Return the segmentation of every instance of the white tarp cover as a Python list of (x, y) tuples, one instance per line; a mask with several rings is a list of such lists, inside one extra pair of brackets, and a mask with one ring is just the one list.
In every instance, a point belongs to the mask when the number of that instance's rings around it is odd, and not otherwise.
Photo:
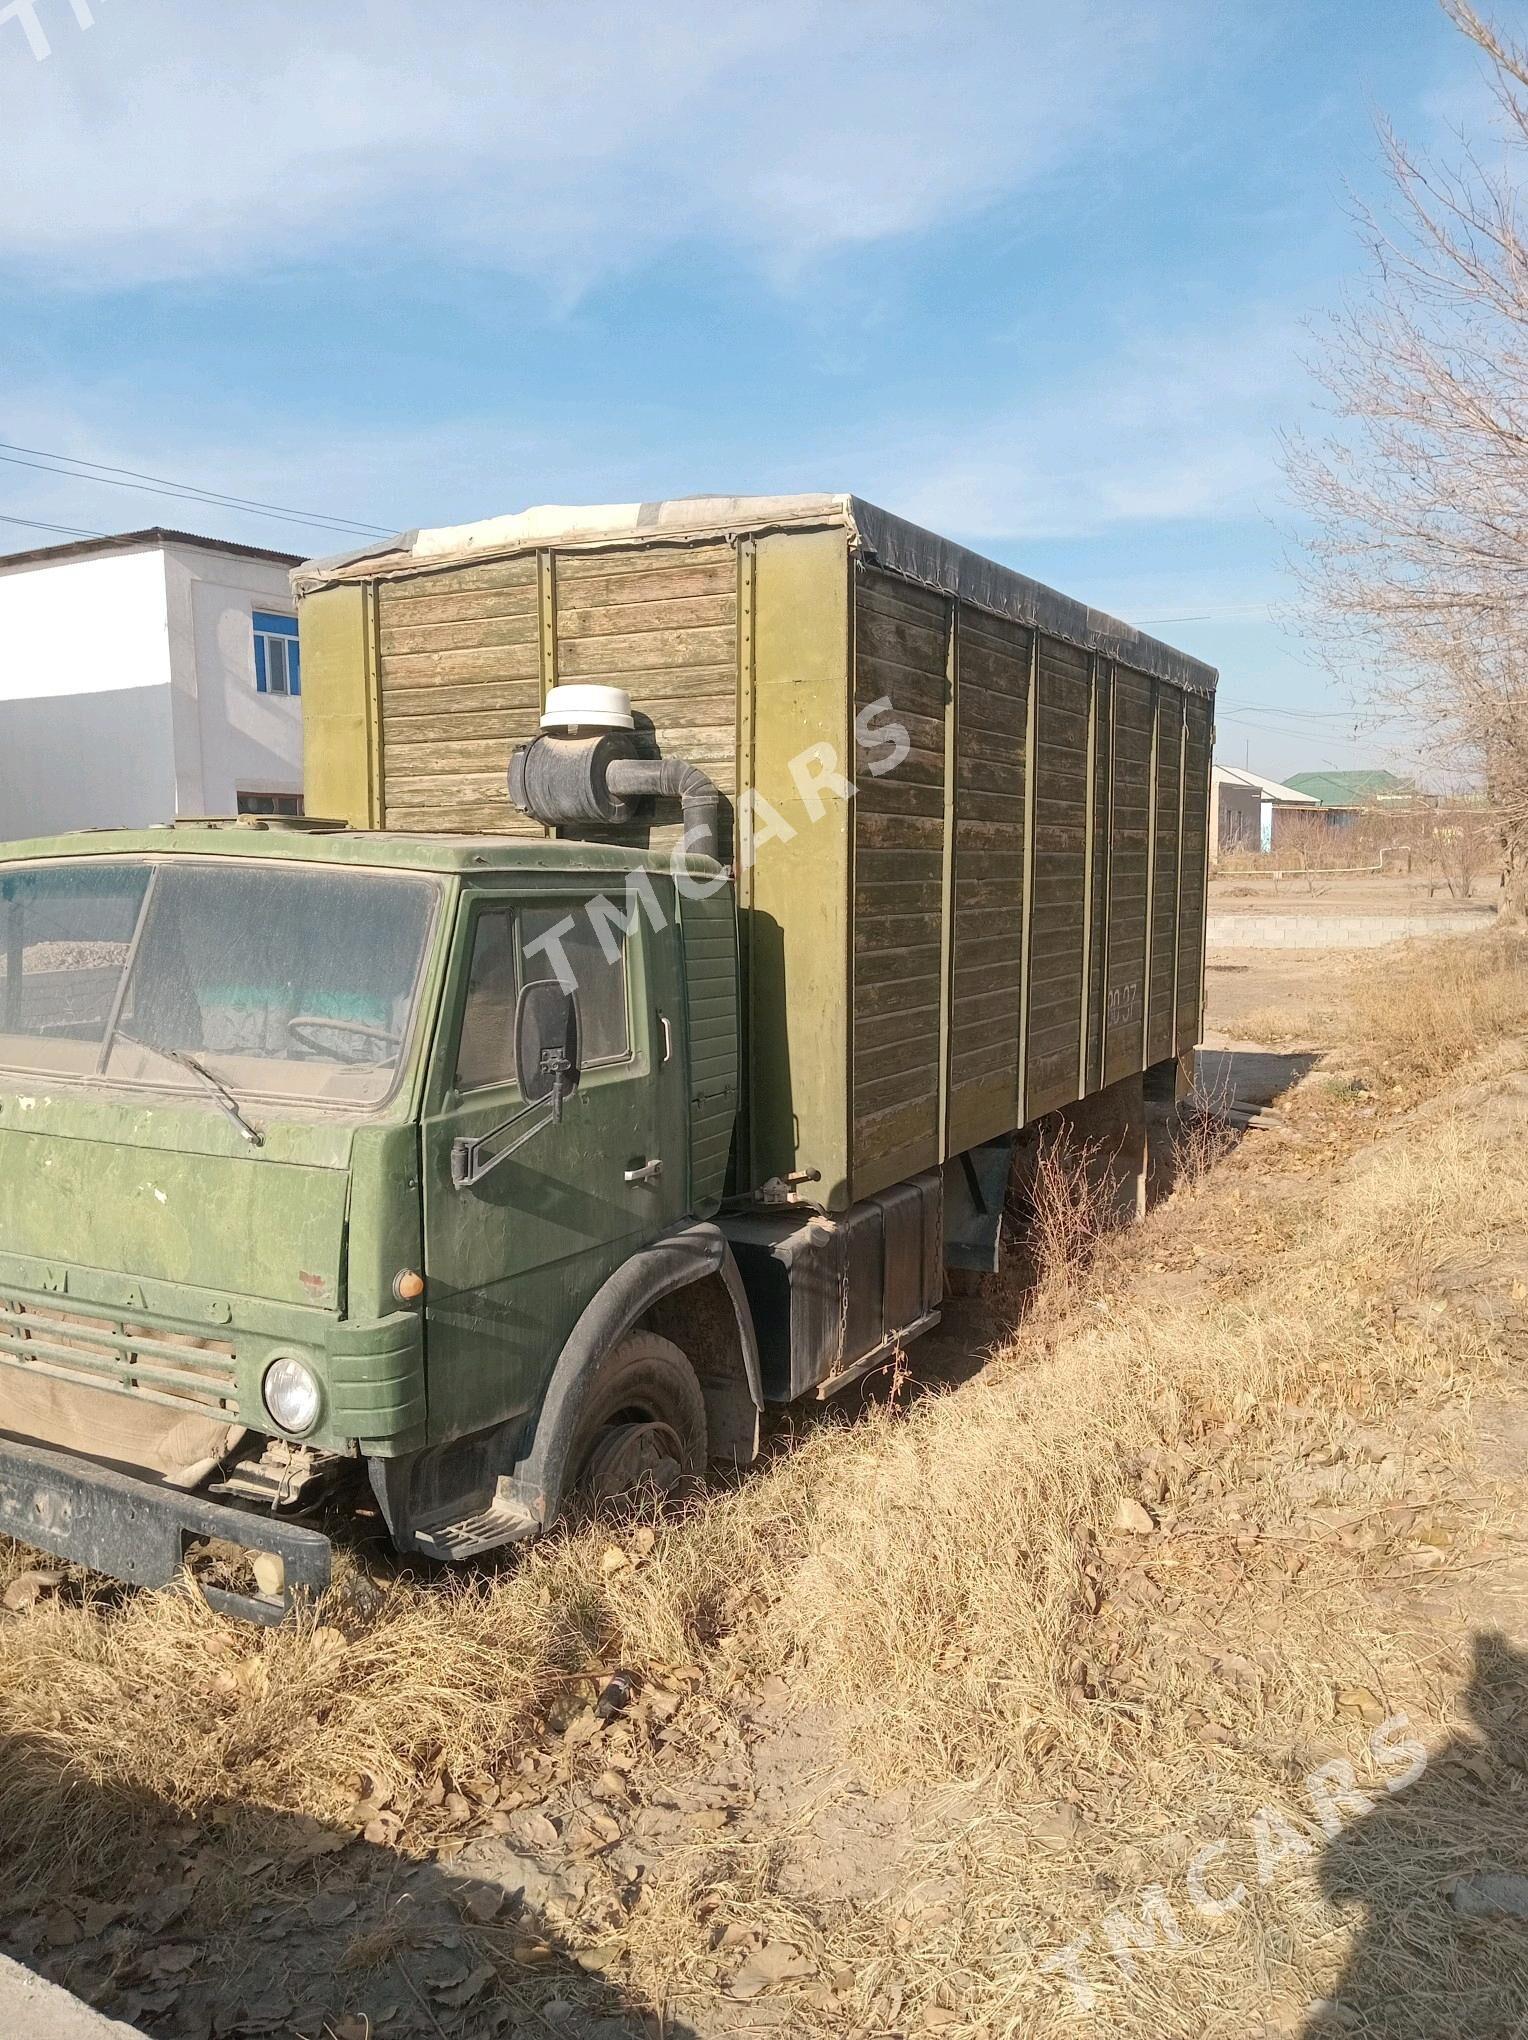
[(893, 573), (1188, 689), (1213, 695), (1217, 670), (1125, 623), (850, 494), (821, 493), (772, 496), (706, 496), (635, 503), (582, 506), (545, 505), (474, 523), (408, 532), (343, 555), (308, 562), (293, 573), (299, 594), (339, 581), (396, 575), (547, 547), (570, 549), (649, 543), (682, 544), (782, 530), (844, 526), (860, 553)]

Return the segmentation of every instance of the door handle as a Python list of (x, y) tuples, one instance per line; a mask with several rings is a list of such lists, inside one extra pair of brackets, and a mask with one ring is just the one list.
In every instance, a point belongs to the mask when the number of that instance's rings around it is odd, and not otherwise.
[(627, 1184), (638, 1184), (651, 1185), (656, 1183), (662, 1175), (663, 1164), (661, 1158), (653, 1158), (641, 1166), (625, 1169), (624, 1180)]

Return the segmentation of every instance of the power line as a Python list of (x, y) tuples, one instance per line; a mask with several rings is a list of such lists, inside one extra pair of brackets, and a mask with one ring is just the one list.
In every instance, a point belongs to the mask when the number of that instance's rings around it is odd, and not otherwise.
[(1234, 702), (1216, 703), (1216, 718), (1222, 722), (1244, 722), (1252, 717), (1282, 730), (1301, 730), (1308, 727), (1318, 734), (1334, 724), (1358, 724), (1360, 716), (1280, 716), (1264, 708), (1253, 706), (1238, 708)]
[(1361, 720), (1363, 712), (1356, 710), (1349, 712), (1303, 711), (1283, 708), (1276, 705), (1217, 698), (1217, 711), (1222, 714), (1257, 714), (1295, 723), (1313, 722), (1318, 723), (1334, 722), (1341, 723)]
[(257, 499), (249, 499), (133, 470), (85, 460), (53, 450), (31, 448), (0, 441), (0, 460), (7, 464), (107, 486), (247, 512), (280, 521), (366, 537), (391, 535), (384, 527), (320, 513), (308, 514)]
[(1310, 744), (1333, 740), (1351, 743), (1378, 742), (1391, 740), (1379, 733), (1366, 733), (1359, 725), (1349, 730), (1333, 729), (1324, 725), (1311, 726), (1263, 721), (1243, 716), (1217, 714), (1216, 727), (1233, 728), (1292, 742), (1297, 741)]
[(0, 462), (65, 478), (224, 509), (235, 510), (276, 521), (356, 536), (386, 536), (382, 528), (316, 515), (310, 516), (249, 500), (154, 479), (152, 484), (122, 479), (111, 474), (82, 472), (81, 466), (65, 467), (48, 460), (25, 459), (8, 452), (0, 452)]
[(8, 515), (0, 515), (0, 523), (80, 538), (99, 538), (108, 535), (92, 529), (74, 527)]
[(1324, 738), (1343, 737), (1379, 739), (1389, 733), (1417, 726), (1410, 718), (1388, 716), (1383, 723), (1358, 718), (1342, 723), (1308, 723), (1261, 717), (1254, 713), (1217, 710), (1215, 716), (1217, 723), (1238, 725), (1258, 729), (1277, 736), (1317, 741)]
[(1368, 723), (1411, 720), (1402, 710), (1381, 711), (1360, 707), (1339, 711), (1302, 710), (1281, 705), (1242, 701), (1233, 697), (1217, 697), (1217, 706), (1223, 714), (1253, 714), (1270, 716), (1297, 722)]

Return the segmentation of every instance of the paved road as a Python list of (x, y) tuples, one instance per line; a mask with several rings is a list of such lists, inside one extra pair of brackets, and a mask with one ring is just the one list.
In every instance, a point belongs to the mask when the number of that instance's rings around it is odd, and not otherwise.
[(99, 2015), (65, 1991), (5, 1957), (0, 1957), (0, 2035), (12, 2040), (64, 2040), (138, 2040), (138, 2030)]

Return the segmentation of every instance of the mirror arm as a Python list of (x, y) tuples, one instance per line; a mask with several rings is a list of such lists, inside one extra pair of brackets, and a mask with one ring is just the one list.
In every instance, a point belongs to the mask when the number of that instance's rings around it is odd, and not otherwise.
[[(453, 1142), (450, 1152), (452, 1186), (459, 1190), (475, 1187), (501, 1162), (513, 1154), (552, 1121), (539, 1103), (524, 1108), (508, 1120), (476, 1139), (459, 1139)], [(485, 1151), (502, 1136), (523, 1127), (516, 1138), (485, 1156)], [(526, 1120), (533, 1120), (534, 1124), (524, 1125)]]
[[(462, 1138), (453, 1142), (450, 1151), (450, 1168), (453, 1187), (459, 1190), (473, 1187), (547, 1126), (561, 1124), (566, 1091), (564, 1081), (560, 1077), (546, 1107), (541, 1100), (523, 1107), (507, 1120), (475, 1139)], [(503, 1136), (521, 1128), (515, 1138), (485, 1156), (484, 1152)]]

